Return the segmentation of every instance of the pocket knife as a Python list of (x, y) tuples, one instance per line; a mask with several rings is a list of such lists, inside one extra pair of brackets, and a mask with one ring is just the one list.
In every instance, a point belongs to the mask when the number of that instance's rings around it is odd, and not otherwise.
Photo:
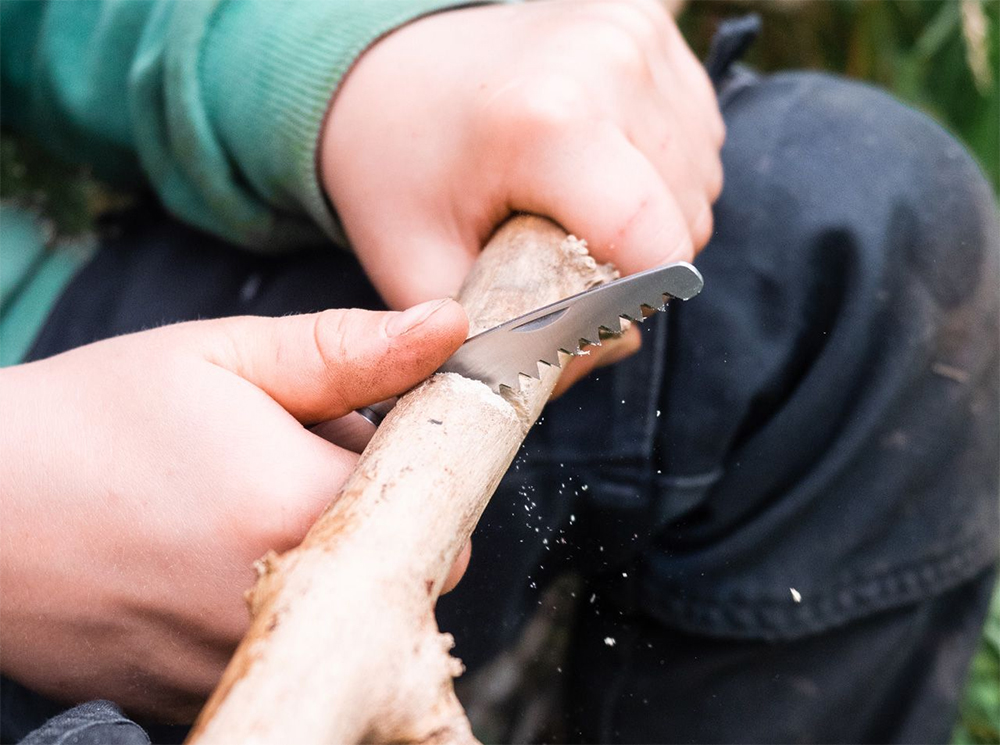
[[(540, 378), (539, 365), (559, 365), (559, 352), (577, 356), (585, 345), (599, 344), (601, 339), (622, 333), (621, 319), (640, 322), (657, 311), (662, 311), (671, 299), (687, 300), (698, 294), (704, 285), (700, 271), (687, 262), (675, 262), (609, 282), (530, 312), (470, 337), (437, 371), (457, 373), (482, 382), (498, 393), (505, 387), (518, 390), (521, 375)], [(392, 407), (394, 400), (358, 410), (361, 415), (377, 426)]]

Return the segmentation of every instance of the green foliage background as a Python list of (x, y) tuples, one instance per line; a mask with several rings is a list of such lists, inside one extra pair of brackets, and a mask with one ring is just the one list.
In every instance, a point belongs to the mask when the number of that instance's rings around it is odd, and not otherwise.
[(990, 613), (979, 649), (974, 659), (961, 706), (960, 717), (953, 736), (952, 745), (978, 745), (988, 743), (1000, 743), (1000, 584), (994, 592)]
[[(681, 15), (680, 26), (696, 51), (703, 57), (714, 29), (722, 19), (753, 11), (763, 16), (763, 33), (748, 55), (747, 62), (760, 70), (813, 69), (832, 71), (883, 86), (908, 103), (930, 114), (961, 139), (975, 154), (997, 192), (1000, 187), (1000, 0), (692, 0)], [(984, 31), (983, 38), (977, 37), (976, 30)], [(985, 23), (977, 28), (976, 19)]]

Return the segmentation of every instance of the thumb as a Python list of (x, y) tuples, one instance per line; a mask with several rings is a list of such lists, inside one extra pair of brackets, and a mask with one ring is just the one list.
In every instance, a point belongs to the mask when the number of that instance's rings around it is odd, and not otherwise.
[(401, 394), (430, 376), (465, 340), (469, 326), (463, 307), (448, 298), (425, 302), (402, 312), (376, 312), (352, 309), (276, 318), (242, 317), (217, 320), (204, 341), (206, 358), (257, 386), (304, 424), (340, 417), (357, 408)]

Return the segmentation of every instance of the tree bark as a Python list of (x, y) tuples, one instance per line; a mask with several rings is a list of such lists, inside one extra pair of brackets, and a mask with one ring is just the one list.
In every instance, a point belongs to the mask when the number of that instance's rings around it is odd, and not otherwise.
[[(402, 397), (379, 428), (341, 492), (314, 525), (300, 546), (280, 556), (270, 553), (258, 562), (259, 579), (248, 595), (253, 622), (192, 731), (189, 743), (344, 743), (367, 742), (450, 743), (475, 741), (451, 681), (463, 671), (460, 661), (448, 654), (454, 640), (438, 631), (433, 608), (451, 566), (554, 387), (560, 371), (556, 367), (544, 369), (540, 380), (522, 378), (521, 390), (498, 395), (481, 383), (453, 374), (438, 374)], [(610, 267), (596, 265), (583, 244), (543, 218), (524, 216), (509, 220), (490, 241), (459, 294), (475, 333), (617, 276)]]

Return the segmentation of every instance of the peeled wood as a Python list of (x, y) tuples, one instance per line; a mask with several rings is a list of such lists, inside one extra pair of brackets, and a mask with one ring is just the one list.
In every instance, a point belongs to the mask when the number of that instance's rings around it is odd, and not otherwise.
[[(454, 639), (438, 630), (433, 609), (446, 575), (556, 383), (560, 369), (547, 368), (540, 382), (523, 378), (521, 392), (498, 396), (481, 383), (453, 374), (437, 374), (405, 396), (384, 421), (337, 498), (314, 525), (300, 546), (280, 556), (270, 553), (258, 562), (259, 580), (247, 596), (254, 622), (189, 736), (193, 743), (345, 743), (368, 742), (448, 743), (474, 742), (467, 718), (453, 691), (452, 679), (463, 672), (461, 662), (449, 654)], [(597, 265), (580, 242), (543, 218), (524, 216), (509, 220), (490, 241), (459, 294), (475, 333), (540, 306), (574, 294), (616, 276), (610, 267)]]

